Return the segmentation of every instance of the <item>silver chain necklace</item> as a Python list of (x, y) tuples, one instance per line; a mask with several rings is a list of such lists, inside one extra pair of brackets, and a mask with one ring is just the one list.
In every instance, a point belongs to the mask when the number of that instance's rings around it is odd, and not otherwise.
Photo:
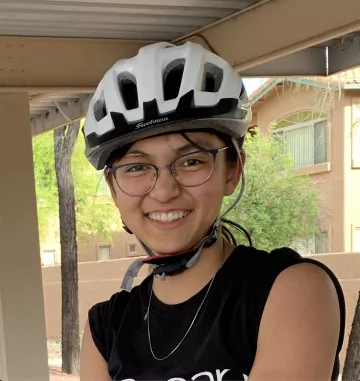
[(156, 360), (161, 361), (166, 359), (172, 355), (180, 346), (185, 339), (194, 324), (197, 317), (200, 311), (202, 306), (206, 299), (208, 295), (216, 275), (216, 272), (215, 274), (211, 280), (205, 295), (200, 305), (197, 310), (195, 315), (189, 327), (184, 335), (180, 341), (177, 345), (167, 356), (159, 358), (155, 354), (152, 347), (150, 331), (150, 313), (149, 315), (151, 301), (153, 293), (153, 290), (151, 286), (151, 289), (147, 311), (144, 317), (144, 320), (147, 320), (147, 327), (149, 344), (150, 350), (153, 356)]

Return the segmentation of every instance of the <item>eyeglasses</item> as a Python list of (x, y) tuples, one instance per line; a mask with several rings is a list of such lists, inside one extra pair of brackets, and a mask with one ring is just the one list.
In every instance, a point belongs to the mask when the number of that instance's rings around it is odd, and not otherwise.
[(125, 164), (106, 168), (106, 171), (113, 176), (119, 188), (125, 193), (131, 196), (142, 196), (150, 192), (155, 186), (160, 173), (160, 169), (165, 168), (169, 169), (172, 175), (178, 184), (187, 187), (195, 187), (204, 184), (212, 175), (216, 158), (218, 153), (227, 149), (228, 147), (216, 149), (200, 150), (181, 156), (166, 166), (160, 167), (153, 164), (138, 162)]

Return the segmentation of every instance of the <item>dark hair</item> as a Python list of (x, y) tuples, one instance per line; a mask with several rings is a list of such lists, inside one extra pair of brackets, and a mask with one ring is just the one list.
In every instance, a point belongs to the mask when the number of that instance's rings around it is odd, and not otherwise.
[[(221, 232), (224, 237), (227, 241), (235, 246), (239, 245), (238, 244), (235, 237), (231, 231), (227, 226), (224, 226), (226, 223), (229, 227), (239, 231), (246, 237), (250, 246), (252, 246), (252, 242), (251, 237), (247, 230), (237, 223), (231, 220), (223, 218), (221, 220)], [(228, 162), (236, 165), (239, 159), (237, 151), (230, 136), (211, 129), (203, 129), (201, 130), (192, 130), (192, 132), (207, 132), (212, 134), (216, 136), (223, 141), (228, 148), (226, 152)], [(111, 167), (115, 161), (120, 160), (125, 154), (129, 149), (133, 143), (124, 146), (119, 148), (113, 151), (110, 156), (106, 164), (107, 167)], [(188, 142), (192, 144), (197, 148), (202, 150), (204, 148), (200, 146), (196, 143), (191, 140), (186, 134), (186, 132), (175, 132), (168, 132), (164, 134), (180, 133)], [(239, 143), (239, 147), (241, 150), (245, 138), (243, 138), (238, 141)], [(113, 185), (113, 181), (112, 177), (108, 178), (114, 191)]]

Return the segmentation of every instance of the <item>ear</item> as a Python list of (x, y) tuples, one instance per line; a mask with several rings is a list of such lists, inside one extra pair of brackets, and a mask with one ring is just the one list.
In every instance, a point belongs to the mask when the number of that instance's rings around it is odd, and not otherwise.
[(239, 159), (236, 164), (228, 167), (227, 171), (227, 175), (225, 187), (225, 196), (229, 196), (233, 194), (237, 187), (240, 181), (241, 177), (246, 161), (246, 154), (244, 150), (241, 150), (240, 157), (241, 155), (241, 163)]

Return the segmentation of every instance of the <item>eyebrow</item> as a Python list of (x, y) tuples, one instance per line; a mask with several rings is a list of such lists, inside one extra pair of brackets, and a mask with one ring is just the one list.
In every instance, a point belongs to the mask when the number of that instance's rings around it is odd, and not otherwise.
[[(188, 143), (176, 149), (175, 150), (176, 154), (178, 155), (185, 154), (190, 151), (195, 150), (193, 149), (198, 150), (198, 149), (194, 144)], [(151, 157), (152, 155), (143, 151), (134, 149), (133, 151), (130, 147), (130, 150), (123, 156), (144, 156)], [(210, 142), (202, 140), (194, 140), (194, 143), (200, 147), (204, 149), (209, 149), (214, 148), (212, 144)]]

